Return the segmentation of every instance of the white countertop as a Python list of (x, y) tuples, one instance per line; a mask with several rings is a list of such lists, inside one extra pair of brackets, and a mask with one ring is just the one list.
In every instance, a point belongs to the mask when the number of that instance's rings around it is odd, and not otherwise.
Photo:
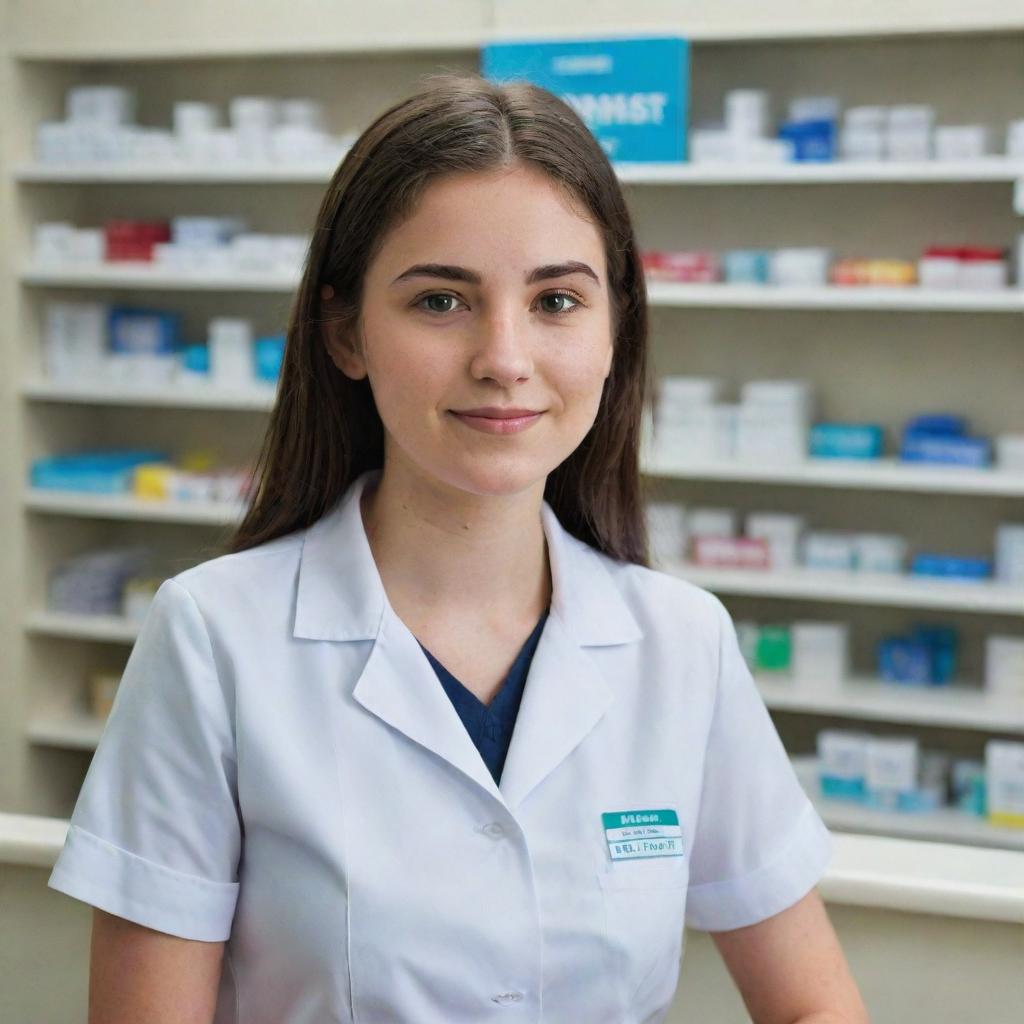
[[(834, 857), (818, 887), (827, 903), (871, 907), (1024, 924), (1024, 852), (866, 835), (833, 833)], [(64, 842), (68, 820), (0, 812), (0, 864), (51, 868)]]
[(0, 864), (47, 867), (52, 868), (63, 845), (68, 827), (68, 820), (41, 816), (6, 813), (0, 812)]
[(834, 856), (818, 888), (826, 902), (968, 918), (1024, 923), (1024, 852), (919, 840), (833, 832)]

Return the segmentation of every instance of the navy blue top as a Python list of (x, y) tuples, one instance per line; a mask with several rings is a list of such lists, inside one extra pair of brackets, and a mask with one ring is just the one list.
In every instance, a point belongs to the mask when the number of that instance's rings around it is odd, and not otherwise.
[(489, 705), (483, 703), (457, 679), (424, 647), (420, 644), (453, 705), (496, 783), (499, 782), (515, 724), (533, 654), (539, 641), (548, 613), (546, 609), (536, 626), (521, 649), (504, 681)]

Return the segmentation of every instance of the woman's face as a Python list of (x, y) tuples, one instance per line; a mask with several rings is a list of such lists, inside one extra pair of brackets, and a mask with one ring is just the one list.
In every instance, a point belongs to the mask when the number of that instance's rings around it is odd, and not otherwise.
[[(336, 366), (355, 380), (367, 375), (384, 428), (387, 465), (477, 495), (513, 494), (538, 485), (576, 449), (593, 424), (613, 356), (611, 313), (603, 242), (597, 227), (568, 205), (558, 187), (534, 167), (520, 165), (493, 173), (458, 173), (428, 184), (412, 217), (388, 233), (365, 276), (359, 351), (334, 338), (329, 345)], [(495, 418), (466, 419), (456, 413), (483, 408), (531, 410), (537, 414), (524, 429), (497, 432)]]

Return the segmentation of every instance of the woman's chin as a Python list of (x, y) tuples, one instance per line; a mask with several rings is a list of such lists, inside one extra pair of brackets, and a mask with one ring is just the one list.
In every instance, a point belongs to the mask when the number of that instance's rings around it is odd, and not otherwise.
[(547, 466), (534, 465), (533, 460), (509, 458), (511, 459), (488, 459), (461, 466), (448, 477), (451, 484), (467, 492), (480, 496), (499, 497), (516, 495), (536, 487), (543, 488), (549, 470)]

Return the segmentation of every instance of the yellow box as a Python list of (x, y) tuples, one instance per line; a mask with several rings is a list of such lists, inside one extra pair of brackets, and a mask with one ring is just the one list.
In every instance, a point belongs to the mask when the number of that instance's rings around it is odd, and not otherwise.
[(994, 825), (1018, 829), (1024, 829), (1024, 814), (1019, 814), (1004, 812), (993, 812), (989, 814), (989, 821)]
[(170, 493), (170, 482), (174, 469), (166, 464), (151, 463), (138, 466), (135, 470), (133, 484), (134, 495), (139, 498), (155, 500), (166, 500)]

